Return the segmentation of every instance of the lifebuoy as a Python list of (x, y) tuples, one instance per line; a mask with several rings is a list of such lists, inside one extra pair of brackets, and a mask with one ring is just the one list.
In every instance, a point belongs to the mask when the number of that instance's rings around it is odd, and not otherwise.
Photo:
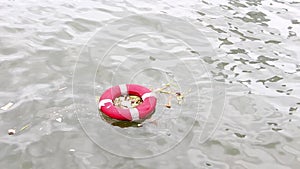
[[(104, 92), (100, 98), (99, 103), (99, 110), (100, 110), (105, 114), (111, 118), (119, 120), (130, 121), (135, 121), (139, 120), (144, 119), (152, 113), (154, 112), (157, 100), (154, 93), (151, 92), (151, 90), (143, 86), (135, 84), (121, 84), (123, 85), (114, 86), (108, 89)], [(143, 102), (135, 108), (122, 108), (115, 106), (114, 107), (113, 100), (116, 98), (121, 96), (122, 95), (133, 95), (141, 97)]]

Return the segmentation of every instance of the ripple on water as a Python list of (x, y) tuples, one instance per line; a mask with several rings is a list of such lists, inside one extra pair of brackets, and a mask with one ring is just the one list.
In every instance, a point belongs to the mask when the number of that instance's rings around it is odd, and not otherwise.
[[(198, 1), (192, 0), (187, 2), (179, 1), (150, 2), (133, 0), (121, 2), (111, 1), (94, 1), (42, 2), (13, 0), (0, 2), (0, 87), (0, 130), (2, 134), (0, 138), (0, 168), (129, 168), (255, 168), (271, 168), (286, 169), (297, 168), (300, 164), (299, 125), (300, 118), (299, 113), (300, 97), (299, 78), (300, 64), (299, 33), (300, 28), (299, 1), (263, 0)], [(199, 101), (190, 100), (189, 107), (201, 102), (199, 120), (181, 143), (170, 151), (153, 158), (140, 160), (117, 157), (101, 149), (89, 139), (81, 128), (74, 112), (86, 112), (85, 116), (90, 124), (101, 119), (88, 113), (90, 108), (83, 104), (80, 111), (74, 107), (72, 99), (80, 96), (72, 93), (72, 79), (75, 63), (80, 50), (96, 31), (112, 21), (133, 14), (148, 14), (150, 13), (162, 13), (181, 18), (194, 24), (197, 30), (201, 31), (214, 47), (216, 54), (210, 54), (203, 51), (183, 48), (182, 42), (165, 36), (138, 36), (128, 41), (124, 40), (110, 54), (110, 58), (101, 62), (103, 67), (97, 73), (101, 78), (96, 79), (96, 95), (101, 92), (114, 76), (113, 82), (127, 82), (122, 72), (129, 72), (133, 67), (143, 63), (152, 66), (165, 66), (181, 76), (180, 80), (187, 79), (186, 83), (193, 83), (185, 73), (185, 69), (175, 57), (184, 56), (180, 61), (188, 63), (192, 73), (198, 73), (196, 84), (200, 85)], [(142, 128), (115, 129), (130, 137), (136, 133), (140, 137), (159, 135), (152, 147), (147, 144), (140, 154), (152, 155), (161, 148), (173, 141), (178, 141), (186, 126), (193, 122), (194, 111), (184, 108), (185, 116), (176, 121), (177, 114), (170, 110), (163, 112), (166, 118), (163, 124), (145, 124)], [(199, 55), (203, 64), (213, 69), (210, 74), (227, 85), (224, 114), (217, 129), (211, 132), (212, 137), (204, 143), (199, 144), (199, 134), (208, 116), (207, 104), (211, 93), (209, 78), (199, 72), (198, 61), (190, 55)], [(106, 49), (110, 47), (106, 45), (129, 35), (125, 32), (136, 29), (135, 20), (126, 20), (127, 26), (123, 23), (115, 23), (119, 29), (112, 29), (105, 32), (100, 43)], [(145, 79), (145, 83), (150, 83), (154, 86), (167, 81), (166, 77), (171, 78), (170, 72), (163, 74), (151, 69), (136, 75), (135, 83)], [(100, 61), (86, 54), (86, 60), (77, 63), (77, 68), (86, 68), (80, 75), (79, 84), (83, 86), (93, 86), (94, 81), (86, 81), (90, 75), (90, 69)], [(166, 29), (175, 30), (186, 25), (177, 25), (175, 21), (163, 27), (164, 19), (153, 21), (149, 24), (161, 31)], [(109, 137), (111, 133), (100, 135), (99, 140), (106, 140), (107, 145), (113, 145), (118, 137)], [(189, 35), (192, 40), (197, 34), (189, 34), (190, 29), (177, 33), (181, 36)], [(7, 129), (17, 129), (14, 136), (7, 135)], [(118, 66), (119, 77), (112, 72)], [(81, 97), (84, 104), (89, 98)], [(118, 34), (121, 30), (126, 33)], [(147, 59), (140, 56), (147, 55)]]

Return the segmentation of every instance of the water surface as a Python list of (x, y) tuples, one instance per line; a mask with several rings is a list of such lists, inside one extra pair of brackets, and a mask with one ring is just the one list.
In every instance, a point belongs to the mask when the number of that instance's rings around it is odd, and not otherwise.
[[(300, 3), (293, 1), (268, 0), (242, 1), (235, 0), (225, 1), (190, 1), (186, 2), (166, 1), (149, 2), (145, 1), (70, 1), (66, 2), (52, 1), (21, 1), (15, 0), (0, 2), (0, 87), (0, 132), (0, 168), (14, 169), (47, 168), (187, 168), (249, 169), (256, 168), (297, 169), (300, 165), (300, 149), (299, 100), (300, 42)], [(171, 81), (176, 83), (181, 91), (192, 89), (194, 94), (187, 97), (184, 105), (176, 105), (170, 110), (163, 107), (167, 97), (161, 94), (158, 108), (154, 115), (155, 123), (147, 123), (142, 127), (121, 128), (108, 124), (99, 117), (95, 100), (106, 88), (116, 84), (133, 82), (156, 88)], [(17, 131), (14, 136), (7, 135), (7, 130), (12, 128)], [(136, 146), (142, 140), (149, 141)]]

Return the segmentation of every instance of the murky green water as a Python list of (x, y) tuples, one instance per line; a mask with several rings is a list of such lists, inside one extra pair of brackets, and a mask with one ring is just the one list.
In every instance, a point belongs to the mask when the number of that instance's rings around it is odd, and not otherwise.
[[(0, 121), (0, 169), (77, 168), (168, 168), (261, 169), (271, 168), (278, 169), (296, 169), (300, 167), (300, 118), (299, 113), (300, 97), (300, 38), (300, 3), (296, 1), (260, 0), (237, 1), (159, 1), (155, 2), (139, 1), (42, 1), (25, 1), (12, 0), (0, 2)], [(140, 127), (121, 128), (109, 124), (99, 117), (96, 100), (107, 87), (124, 83), (138, 83), (154, 89), (172, 81), (175, 90), (188, 93), (183, 104), (179, 105), (173, 100), (171, 110), (163, 107), (169, 97), (159, 93), (156, 113)], [(17, 130), (15, 135), (7, 135), (9, 129)]]

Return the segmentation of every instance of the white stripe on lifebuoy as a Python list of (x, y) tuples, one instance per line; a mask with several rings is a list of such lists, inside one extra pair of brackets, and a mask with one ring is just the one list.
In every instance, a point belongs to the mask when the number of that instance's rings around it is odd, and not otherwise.
[(99, 108), (100, 110), (102, 106), (105, 106), (105, 103), (113, 103), (111, 99), (104, 99), (100, 101), (99, 104)]
[(119, 86), (121, 93), (121, 95), (127, 95), (128, 93), (127, 87), (126, 84), (123, 84), (119, 85)]
[(139, 113), (138, 109), (134, 108), (130, 108), (132, 109), (129, 109), (132, 119), (132, 121), (140, 120), (139, 119)]
[(151, 97), (153, 97), (151, 96), (156, 97), (155, 94), (155, 93), (150, 92), (148, 93), (143, 94), (141, 98), (142, 98), (143, 102), (146, 98)]

